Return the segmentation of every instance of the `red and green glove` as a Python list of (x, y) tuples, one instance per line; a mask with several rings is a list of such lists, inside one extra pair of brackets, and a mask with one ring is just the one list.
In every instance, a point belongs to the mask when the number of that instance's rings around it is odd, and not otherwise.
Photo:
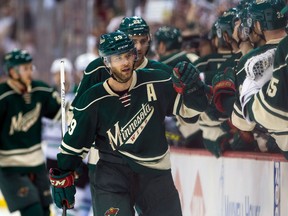
[[(234, 82), (235, 82), (235, 73), (233, 69), (232, 68), (228, 68), (223, 72), (219, 72), (214, 76), (212, 81), (213, 91), (213, 100), (217, 110), (218, 110), (222, 113), (224, 113), (231, 109), (231, 107), (233, 107), (236, 90)], [(228, 102), (228, 105), (223, 103), (229, 101), (227, 100), (232, 99), (230, 105)]]
[(184, 61), (177, 63), (177, 64), (173, 70), (172, 76), (173, 86), (176, 92), (180, 94), (188, 94), (193, 92), (203, 87), (203, 84), (199, 76), (199, 71), (193, 64)]
[(74, 184), (74, 180), (75, 178), (73, 172), (64, 172), (59, 169), (55, 168), (51, 168), (49, 171), (49, 176), (52, 187), (52, 196), (55, 203), (58, 208), (62, 208), (64, 204), (68, 209), (70, 209), (74, 208), (75, 198), (76, 189)]

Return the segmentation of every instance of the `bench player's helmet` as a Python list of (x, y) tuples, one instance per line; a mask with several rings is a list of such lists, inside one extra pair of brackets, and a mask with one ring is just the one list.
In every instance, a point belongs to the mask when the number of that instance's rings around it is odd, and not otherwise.
[(245, 41), (249, 40), (249, 36), (252, 31), (252, 27), (253, 23), (251, 15), (249, 12), (249, 9), (250, 5), (248, 4), (243, 7), (244, 8), (239, 9), (236, 15), (236, 19), (239, 19), (240, 21), (240, 25), (238, 29), (238, 36), (241, 41)]
[(215, 38), (216, 36), (217, 38), (216, 27), (217, 19), (212, 25), (211, 29), (209, 30), (211, 31), (209, 31), (207, 36), (209, 40), (211, 40)]
[(154, 35), (155, 42), (156, 46), (159, 45), (160, 42), (163, 42), (166, 46), (167, 51), (174, 50), (176, 49), (177, 50), (181, 49), (182, 44), (183, 40), (181, 33), (181, 32), (178, 28), (174, 27), (165, 26), (158, 28)]
[(148, 25), (144, 19), (142, 17), (138, 16), (133, 16), (129, 17), (124, 17), (121, 22), (119, 26), (119, 30), (124, 32), (125, 33), (130, 37), (137, 36), (147, 36), (148, 38), (148, 42), (147, 44), (148, 48), (145, 54), (146, 55), (149, 51), (151, 43), (151, 38), (150, 29)]
[(218, 38), (222, 38), (225, 31), (227, 33), (229, 37), (232, 37), (234, 26), (234, 21), (237, 13), (237, 9), (235, 8), (230, 8), (230, 9), (224, 12), (222, 16), (219, 17), (215, 25), (216, 26), (216, 30), (217, 36)]
[(142, 18), (138, 16), (134, 16), (130, 17), (124, 17), (121, 22), (119, 26), (119, 30), (124, 32), (125, 33), (130, 36), (145, 35), (150, 35), (150, 29), (145, 20)]
[(271, 0), (263, 0), (256, 2), (252, 3), (250, 8), (249, 9), (249, 13), (251, 14), (254, 24), (257, 20), (260, 24), (262, 30), (274, 30), (282, 28), (285, 28), (287, 22), (286, 18), (282, 13), (281, 15), (281, 11), (285, 6), (285, 1), (281, 0), (269, 1)]
[(7, 74), (9, 71), (9, 69), (19, 65), (26, 64), (32, 62), (33, 58), (32, 57), (26, 50), (15, 49), (10, 52), (5, 54), (4, 59), (4, 69), (6, 72)]

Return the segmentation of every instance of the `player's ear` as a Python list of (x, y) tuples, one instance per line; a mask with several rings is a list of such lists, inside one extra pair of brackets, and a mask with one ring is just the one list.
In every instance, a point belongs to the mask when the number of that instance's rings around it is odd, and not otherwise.
[(11, 78), (16, 79), (19, 77), (18, 72), (17, 74), (18, 67), (17, 69), (14, 67), (13, 67), (9, 69), (8, 73)]
[(110, 68), (111, 67), (111, 63), (109, 61), (105, 56), (103, 59), (103, 61), (105, 65), (105, 66)]

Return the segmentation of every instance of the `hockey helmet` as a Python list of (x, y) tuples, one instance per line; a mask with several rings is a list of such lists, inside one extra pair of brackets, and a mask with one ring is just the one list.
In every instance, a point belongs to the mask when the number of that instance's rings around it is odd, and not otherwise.
[(99, 49), (99, 55), (104, 58), (112, 55), (116, 55), (128, 52), (129, 51), (135, 49), (133, 40), (128, 37), (124, 32), (117, 30), (116, 31), (106, 34), (104, 34), (100, 36)]
[(249, 14), (249, 9), (250, 5), (248, 3), (247, 5), (239, 10), (238, 11), (236, 16), (241, 22), (241, 23), (238, 29), (238, 35), (241, 40), (244, 41), (248, 40), (249, 35), (252, 31), (253, 26), (253, 20), (250, 13)]
[(133, 16), (131, 17), (124, 17), (121, 22), (119, 26), (119, 29), (130, 36), (143, 35), (148, 35), (150, 34), (150, 30), (149, 27), (144, 19), (138, 16)]
[(234, 27), (234, 23), (237, 12), (237, 9), (235, 8), (230, 8), (230, 9), (224, 12), (222, 16), (219, 17), (215, 25), (216, 29), (217, 36), (218, 38), (222, 38), (223, 37), (223, 33), (226, 32), (230, 38), (231, 37), (232, 37)]
[(181, 33), (181, 32), (178, 28), (174, 27), (165, 26), (158, 28), (158, 29), (155, 33), (154, 38), (155, 36), (155, 43), (158, 44), (161, 42), (164, 42), (168, 51), (170, 50), (179, 49), (181, 48), (183, 40)]
[(256, 20), (260, 23), (262, 30), (273, 30), (283, 28), (285, 28), (287, 21), (286, 22), (286, 18), (282, 13), (281, 15), (281, 11), (285, 6), (285, 2), (282, 0), (277, 0), (273, 1), (267, 0), (259, 0), (251, 4), (249, 11), (250, 15), (251, 14), (254, 24)]
[(209, 30), (211, 31), (209, 31), (207, 36), (209, 40), (211, 40), (215, 38), (216, 36), (217, 38), (216, 27), (217, 19), (212, 25), (211, 29)]
[(23, 64), (26, 64), (32, 62), (32, 56), (25, 50), (15, 49), (10, 52), (5, 54), (4, 59), (4, 68), (7, 73), (8, 73), (9, 69), (16, 66)]

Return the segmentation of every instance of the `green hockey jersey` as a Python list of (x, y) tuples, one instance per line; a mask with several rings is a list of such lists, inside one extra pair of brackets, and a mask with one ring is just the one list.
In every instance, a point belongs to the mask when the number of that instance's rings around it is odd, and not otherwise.
[(252, 97), (247, 106), (249, 115), (250, 118), (267, 129), (269, 132), (275, 139), (280, 148), (284, 151), (288, 151), (288, 109), (288, 102), (287, 97), (288, 87), (287, 83), (288, 77), (288, 69), (287, 65), (288, 59), (287, 49), (288, 45), (288, 35), (278, 44), (275, 54), (274, 63), (274, 69), (273, 74), (271, 80), (262, 87), (259, 92)]
[(61, 100), (58, 93), (52, 88), (40, 81), (32, 81), (31, 85), (31, 89), (28, 93), (22, 94), (19, 93), (8, 80), (7, 82), (0, 84), (0, 122), (1, 120), (0, 129), (1, 133), (0, 150), (0, 167), (7, 170), (27, 172), (35, 170), (38, 167), (44, 164), (45, 160), (41, 147), (41, 128), (42, 130), (41, 117), (44, 116), (50, 118), (54, 118), (58, 113), (61, 114), (60, 107)]
[(251, 131), (254, 129), (255, 125), (254, 123), (248, 124), (244, 118), (243, 119), (242, 111), (242, 107), (239, 99), (241, 90), (242, 89), (242, 85), (246, 77), (246, 74), (245, 65), (247, 61), (255, 56), (265, 52), (270, 49), (274, 49), (278, 44), (280, 42), (275, 40), (275, 41), (268, 42), (264, 45), (252, 50), (242, 57), (239, 62), (236, 68), (236, 73), (235, 86), (237, 91), (236, 94), (236, 98), (235, 102), (233, 106), (233, 111), (231, 117), (233, 125), (234, 125), (241, 130), (246, 131)]
[[(94, 85), (100, 82), (102, 82), (109, 78), (111, 76), (109, 70), (105, 65), (102, 59), (103, 58), (97, 58), (88, 65), (84, 72), (84, 75), (78, 88), (74, 99), (71, 105), (72, 105), (73, 108), (75, 104), (80, 96), (88, 89)], [(172, 68), (162, 63), (152, 60), (145, 58), (144, 62), (140, 65), (137, 69), (145, 68), (160, 69), (169, 73), (170, 75), (172, 72)]]
[(186, 51), (182, 51), (180, 52), (175, 52), (165, 56), (160, 57), (159, 61), (170, 66), (170, 67), (174, 68), (178, 62), (184, 61), (193, 63), (195, 61), (199, 58), (196, 54), (192, 53), (187, 53)]
[[(137, 172), (156, 171), (170, 170), (169, 149), (165, 135), (164, 120), (165, 116), (177, 115), (184, 120), (198, 117), (199, 113), (206, 109), (207, 99), (205, 94), (199, 94), (195, 92), (190, 95), (186, 95), (184, 101), (181, 95), (177, 94), (174, 90), (170, 75), (160, 70), (144, 69), (140, 69), (133, 72), (133, 80), (128, 92), (121, 96), (113, 92), (109, 86), (107, 80), (103, 83), (99, 83), (86, 91), (78, 100), (73, 110), (73, 118), (64, 137), (61, 147), (61, 152), (58, 156), (58, 163), (60, 168), (64, 170), (75, 170), (85, 156), (90, 151), (88, 163), (93, 164), (93, 149), (92, 145), (95, 140), (95, 147), (101, 152), (116, 152), (122, 156), (130, 165), (133, 170)], [(204, 99), (198, 104), (194, 104), (195, 97)]]
[(232, 53), (230, 52), (227, 52), (223, 53), (213, 53), (206, 56), (201, 57), (198, 59), (193, 63), (198, 69), (201, 73), (201, 76), (203, 76), (203, 79), (207, 85), (211, 85), (213, 77), (214, 77), (216, 71), (219, 69), (223, 62), (224, 62), (232, 56)]

